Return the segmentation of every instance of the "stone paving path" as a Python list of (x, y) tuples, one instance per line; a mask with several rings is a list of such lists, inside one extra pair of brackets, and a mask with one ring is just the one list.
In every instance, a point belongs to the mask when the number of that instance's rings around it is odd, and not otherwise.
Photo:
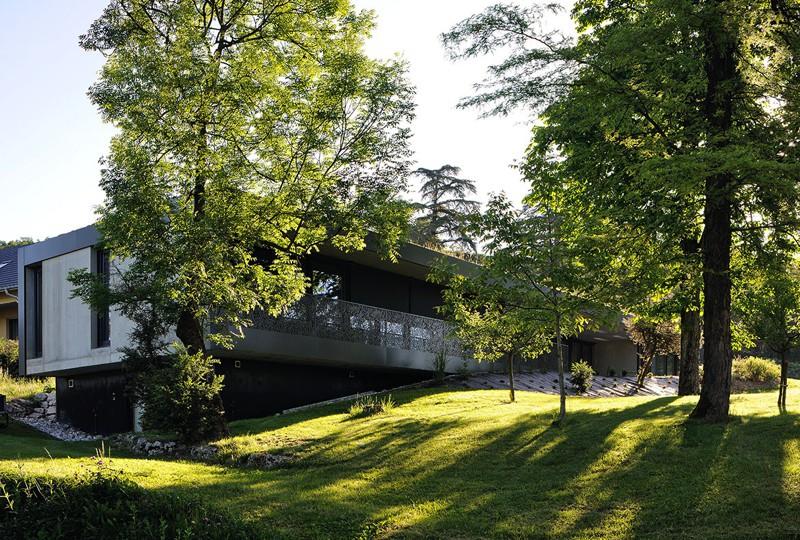
[[(589, 397), (616, 397), (636, 395), (661, 396), (670, 396), (677, 395), (678, 377), (674, 376), (656, 377), (645, 379), (644, 387), (639, 389), (636, 385), (636, 376), (617, 377), (595, 376), (591, 388), (585, 395)], [(548, 394), (558, 394), (558, 376), (556, 372), (549, 372), (545, 373), (536, 372), (532, 373), (515, 373), (515, 390), (530, 391)], [(508, 389), (508, 375), (503, 373), (483, 373), (471, 375), (468, 379), (450, 381), (450, 386), (474, 389)], [(567, 374), (567, 392), (571, 395), (575, 394), (570, 387)]]

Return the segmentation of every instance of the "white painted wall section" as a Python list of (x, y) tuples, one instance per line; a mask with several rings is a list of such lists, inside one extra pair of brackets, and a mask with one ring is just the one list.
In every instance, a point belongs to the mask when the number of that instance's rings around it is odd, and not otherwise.
[(73, 269), (90, 269), (92, 258), (92, 248), (78, 250), (42, 261), (42, 304), (43, 309), (42, 332), (42, 358), (27, 358), (27, 372), (32, 375), (49, 372), (114, 364), (120, 362), (121, 356), (117, 349), (126, 345), (132, 324), (112, 309), (110, 318), (111, 334), (110, 347), (92, 348), (92, 324), (93, 314), (90, 307), (77, 298), (71, 298), (73, 286), (68, 280), (69, 272)]

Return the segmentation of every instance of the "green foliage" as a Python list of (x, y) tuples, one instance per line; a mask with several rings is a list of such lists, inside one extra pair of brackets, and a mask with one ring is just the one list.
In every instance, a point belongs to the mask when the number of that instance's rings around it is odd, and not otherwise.
[(209, 509), (203, 504), (192, 498), (148, 492), (113, 471), (91, 471), (66, 480), (21, 474), (0, 474), (0, 527), (7, 538), (28, 539), (125, 539), (246, 539), (259, 537), (256, 530), (224, 513)]
[(395, 408), (396, 404), (390, 393), (382, 396), (370, 395), (359, 397), (352, 403), (348, 409), (348, 415), (352, 418), (357, 418), (376, 415), (380, 414), (389, 413)]
[(681, 337), (674, 322), (670, 320), (657, 319), (639, 316), (641, 317), (630, 317), (625, 320), (625, 327), (630, 338), (639, 348), (639, 354), (642, 360), (638, 376), (638, 385), (642, 385), (646, 376), (652, 376), (651, 367), (656, 356), (672, 356), (680, 354)]
[(214, 373), (214, 366), (220, 362), (202, 353), (190, 354), (179, 346), (174, 353), (163, 357), (158, 365), (142, 371), (136, 375), (136, 396), (143, 408), (142, 423), (145, 429), (176, 432), (183, 443), (194, 443), (214, 437), (217, 424), (217, 409), (223, 384), (223, 377)]
[[(615, 235), (605, 224), (584, 219), (579, 210), (565, 204), (565, 200), (557, 193), (540, 192), (527, 198), (524, 209), (517, 209), (502, 195), (491, 198), (484, 215), (474, 220), (474, 232), (485, 247), (486, 253), (474, 275), (465, 276), (442, 264), (434, 270), (429, 279), (446, 285), (442, 311), (455, 325), (455, 333), (479, 361), (495, 361), (508, 355), (533, 358), (552, 350), (555, 341), (559, 362), (559, 383), (563, 404), (565, 399), (563, 355), (559, 342), (563, 336), (575, 336), (587, 327), (615, 319), (618, 292), (625, 289), (625, 267), (613, 264)], [(566, 412), (562, 405), (561, 419)]]
[(570, 383), (577, 394), (584, 394), (591, 388), (594, 376), (594, 372), (590, 364), (583, 360), (571, 364), (570, 371)]
[(780, 378), (780, 367), (773, 361), (765, 358), (749, 356), (742, 358), (735, 358), (732, 367), (732, 377), (741, 381), (753, 383), (763, 383), (770, 387), (776, 387)]
[(19, 345), (18, 341), (0, 337), (0, 375), (18, 376), (18, 367)]
[(363, 250), (368, 230), (378, 233), (383, 254), (393, 259), (398, 241), (408, 225), (409, 209), (399, 200), (408, 170), (413, 90), (405, 78), (405, 66), (398, 61), (380, 62), (367, 57), (362, 48), (373, 26), (372, 12), (354, 10), (349, 0), (227, 0), (162, 2), (113, 0), (80, 40), (82, 48), (102, 53), (107, 59), (88, 95), (107, 121), (118, 128), (105, 161), (100, 184), (106, 195), (97, 226), (114, 261), (109, 287), (86, 270), (71, 273), (76, 295), (99, 309), (109, 305), (134, 322), (138, 354), (154, 363), (164, 345), (156, 339), (171, 329), (191, 354), (205, 351), (206, 340), (231, 348), (258, 309), (275, 316), (303, 296), (308, 285), (301, 259), (328, 244), (345, 251)]
[[(500, 3), (466, 19), (443, 36), (453, 58), (470, 58), (499, 51), (504, 57), (488, 69), (489, 76), (474, 95), (462, 101), (462, 106), (477, 106), (491, 114), (503, 114), (522, 106), (538, 116), (525, 163), (533, 191), (559, 191), (584, 213), (608, 219), (627, 236), (651, 245), (650, 268), (634, 260), (633, 267), (656, 273), (649, 292), (640, 299), (647, 303), (655, 299), (682, 310), (699, 311), (699, 302), (706, 317), (722, 324), (707, 325), (705, 356), (707, 378), (696, 415), (723, 420), (728, 414), (727, 384), (731, 345), (728, 299), (731, 291), (729, 260), (734, 237), (797, 230), (800, 217), (800, 150), (796, 135), (800, 126), (800, 94), (795, 83), (799, 73), (800, 41), (795, 1), (741, 1), (639, 0), (625, 3), (579, 0), (571, 11), (576, 36), (558, 27), (552, 12), (561, 9), (555, 4), (524, 6)], [(699, 298), (701, 289), (714, 298)], [(559, 174), (540, 174), (555, 167)]]
[(745, 264), (737, 274), (735, 293), (735, 325), (741, 346), (751, 346), (757, 341), (764, 343), (771, 351), (781, 356), (800, 346), (800, 263), (782, 250), (777, 250), (772, 246), (767, 246), (758, 260)]
[(412, 205), (418, 214), (411, 226), (411, 239), (418, 243), (441, 249), (445, 248), (475, 255), (478, 251), (478, 246), (468, 227), (470, 218), (480, 211), (480, 202), (467, 198), (477, 192), (475, 182), (469, 179), (459, 178), (460, 168), (450, 165), (445, 165), (437, 169), (418, 168), (414, 174), (424, 179), (419, 191), (422, 201)]
[(8, 247), (18, 247), (32, 244), (35, 241), (29, 237), (22, 237), (15, 240), (6, 241), (0, 240), (0, 250), (4, 249)]
[(16, 377), (3, 374), (0, 374), (0, 394), (6, 395), (7, 399), (29, 398), (40, 392), (51, 392), (54, 388), (54, 378), (49, 378), (45, 379), (32, 377)]
[(100, 183), (106, 194), (98, 225), (105, 245), (114, 256), (125, 259), (130, 280), (108, 300), (115, 305), (149, 303), (174, 325), (183, 313), (214, 325), (210, 337), (230, 346), (230, 334), (249, 324), (249, 313), (258, 308), (275, 315), (302, 296), (307, 285), (298, 259), (328, 242), (346, 251), (361, 249), (368, 229), (396, 241), (408, 218), (398, 200), (406, 175), (412, 90), (403, 77), (404, 67), (396, 62), (382, 63), (366, 57), (361, 47), (372, 26), (371, 13), (355, 11), (347, 0), (304, 0), (297, 2), (203, 2), (201, 10), (192, 2), (171, 2), (158, 7), (144, 0), (136, 0), (128, 5), (113, 1), (80, 40), (84, 49), (103, 52), (108, 59), (89, 95), (107, 121), (118, 126)]
[[(518, 211), (503, 195), (490, 199), (485, 215), (475, 222), (475, 231), (485, 243), (486, 254), (479, 269), (473, 275), (465, 276), (444, 265), (435, 268), (429, 279), (447, 285), (442, 312), (455, 322), (457, 336), (468, 345), (478, 360), (495, 361), (511, 352), (532, 358), (550, 350), (557, 335), (556, 324), (561, 328), (561, 335), (574, 336), (587, 325), (614, 316), (603, 303), (596, 301), (593, 294), (601, 284), (592, 260), (584, 255), (604, 256), (588, 246), (605, 241), (602, 235), (589, 234), (567, 209), (557, 204), (533, 206)], [(598, 318), (594, 322), (586, 315), (590, 311)]]
[(434, 366), (433, 364), (434, 380), (438, 383), (443, 383), (446, 373), (446, 369), (447, 359), (445, 351), (438, 351), (434, 356)]

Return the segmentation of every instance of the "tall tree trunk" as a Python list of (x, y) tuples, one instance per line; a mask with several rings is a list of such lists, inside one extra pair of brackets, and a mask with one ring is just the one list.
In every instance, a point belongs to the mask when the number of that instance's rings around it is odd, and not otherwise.
[(561, 318), (559, 313), (556, 317), (556, 323), (555, 327), (556, 333), (556, 342), (558, 357), (558, 372), (559, 388), (560, 404), (559, 415), (556, 423), (560, 425), (564, 421), (566, 414), (566, 400), (565, 377), (565, 370), (561, 337)]
[[(176, 335), (181, 341), (186, 348), (188, 353), (192, 355), (197, 354), (206, 354), (206, 349), (204, 336), (201, 322), (190, 310), (184, 310), (180, 316), (176, 328)], [(225, 437), (229, 435), (229, 431), (225, 419), (225, 413), (224, 406), (220, 393), (213, 397), (212, 405), (216, 412), (215, 416), (212, 420), (213, 424), (212, 438), (217, 439)]]
[(510, 352), (507, 357), (508, 357), (508, 369), (509, 379), (510, 401), (515, 403), (514, 368), (514, 353)]
[[(704, 230), (702, 240), (704, 300), (704, 372), (700, 400), (690, 416), (714, 422), (727, 421), (730, 402), (732, 356), (730, 319), (731, 299), (730, 260), (732, 238), (732, 203), (733, 177), (728, 173), (717, 173), (706, 178), (705, 189)], [(733, 99), (738, 86), (737, 79), (736, 37), (726, 25), (724, 13), (727, 7), (725, 0), (709, 3), (708, 12), (709, 18), (704, 22), (705, 42), (705, 68), (707, 79), (704, 113), (707, 122), (710, 148), (719, 149), (729, 145), (728, 135), (732, 125)]]
[[(208, 121), (205, 117), (201, 122), (198, 134), (198, 170), (194, 180), (193, 194), (193, 219), (198, 227), (203, 227), (202, 222), (205, 218), (206, 190), (206, 179), (204, 167), (208, 147), (207, 142), (207, 127)], [(176, 334), (191, 355), (200, 354), (206, 354), (205, 337), (202, 322), (196, 315), (196, 311), (187, 306), (180, 314), (176, 326)], [(225, 419), (224, 405), (220, 393), (211, 398), (210, 404), (215, 413), (212, 419), (211, 438), (217, 439), (230, 435)], [(213, 377), (211, 372), (209, 379)], [(191, 281), (188, 286), (192, 286)]]
[(788, 388), (788, 361), (786, 357), (786, 352), (782, 352), (780, 356), (781, 362), (781, 370), (778, 403), (779, 409), (785, 410), (786, 406), (786, 396)]
[(194, 314), (189, 310), (184, 310), (181, 313), (176, 326), (176, 335), (181, 341), (191, 355), (199, 353), (206, 354), (206, 348), (201, 323)]
[(701, 314), (697, 309), (685, 308), (681, 311), (680, 322), (680, 332), (681, 336), (679, 370), (678, 395), (693, 395), (700, 393), (700, 379), (699, 374), (701, 331)]

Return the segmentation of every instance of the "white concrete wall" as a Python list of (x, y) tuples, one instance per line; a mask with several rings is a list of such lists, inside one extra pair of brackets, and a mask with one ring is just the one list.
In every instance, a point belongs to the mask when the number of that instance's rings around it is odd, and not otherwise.
[(127, 337), (132, 327), (130, 322), (112, 310), (110, 320), (111, 333), (110, 346), (102, 348), (92, 348), (92, 321), (93, 315), (89, 307), (79, 299), (71, 297), (73, 286), (67, 279), (70, 270), (78, 268), (89, 269), (92, 261), (92, 251), (89, 247), (42, 261), (43, 310), (42, 333), (42, 358), (27, 358), (27, 373), (33, 375), (41, 373), (119, 363), (121, 355), (117, 350), (127, 344)]
[(596, 373), (603, 376), (607, 375), (609, 369), (614, 369), (617, 376), (621, 375), (623, 370), (632, 375), (636, 373), (637, 369), (637, 351), (636, 346), (632, 341), (616, 340), (618, 341), (598, 342), (594, 345), (593, 352), (593, 366)]

